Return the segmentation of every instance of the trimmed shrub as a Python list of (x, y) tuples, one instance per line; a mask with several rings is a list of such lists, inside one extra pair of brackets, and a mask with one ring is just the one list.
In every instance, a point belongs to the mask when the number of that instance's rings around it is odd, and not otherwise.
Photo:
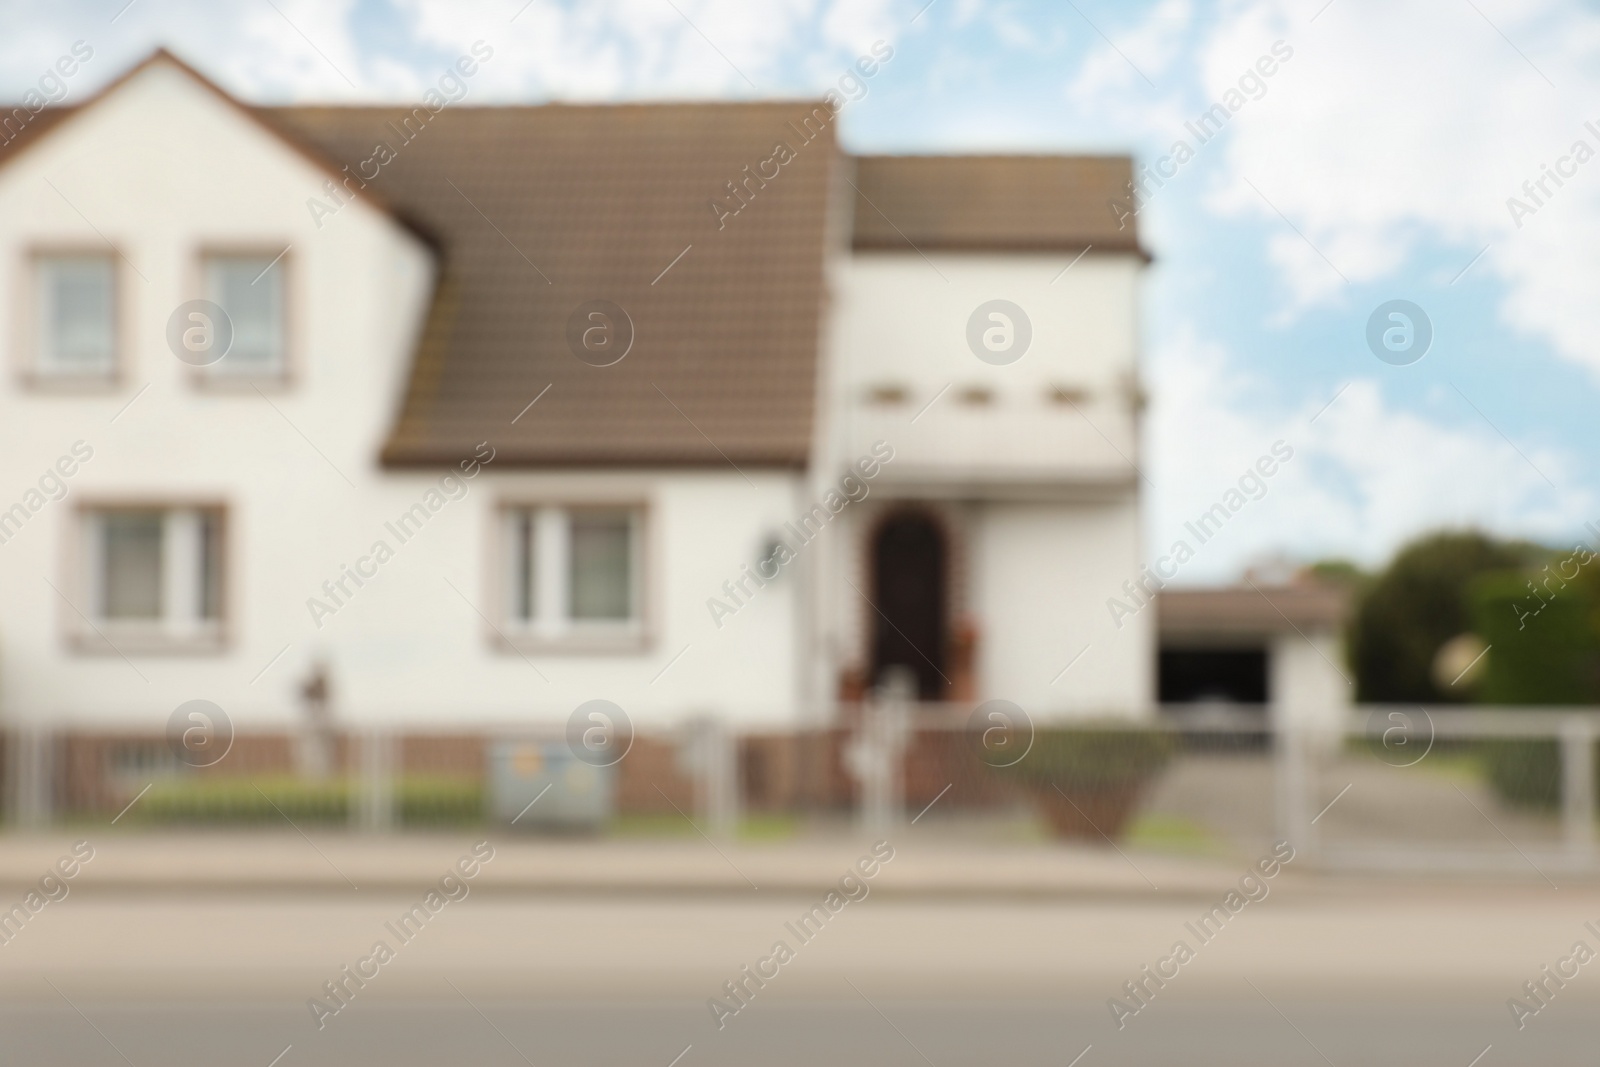
[(1528, 576), (1513, 573), (1484, 576), (1473, 583), (1474, 632), (1492, 647), (1485, 660), (1483, 676), (1477, 692), (1478, 701), (1491, 704), (1532, 705), (1589, 704), (1600, 701), (1600, 632), (1596, 631), (1595, 604), (1584, 587), (1574, 583), (1543, 602), (1528, 591)]
[(1171, 733), (1159, 730), (1132, 729), (1120, 726), (1053, 729), (1039, 732), (1029, 753), (1015, 766), (998, 770), (1030, 786), (1049, 788), (1053, 784), (1066, 791), (1108, 789), (1131, 783), (1143, 783), (1164, 768), (1174, 752), (1175, 742)]
[(403, 778), (398, 784), (396, 798), (399, 822), (405, 826), (459, 826), (480, 824), (486, 819), (486, 786), (481, 780), (454, 776), (434, 775)]
[[(1600, 702), (1600, 644), (1591, 596), (1593, 581), (1586, 573), (1543, 602), (1529, 591), (1527, 575), (1505, 574), (1483, 576), (1472, 587), (1476, 631), (1490, 646), (1477, 696), (1484, 703), (1520, 705), (1573, 705)], [(1480, 743), (1490, 784), (1506, 803), (1551, 810), (1561, 803), (1561, 755), (1556, 740), (1514, 738)]]
[[(219, 825), (270, 825), (288, 820), (299, 826), (312, 825), (322, 827), (347, 825), (351, 819), (353, 798), (360, 786), (346, 778), (317, 782), (290, 777), (216, 777), (177, 778), (156, 783), (130, 814), (130, 818), (148, 824)], [(485, 819), (485, 785), (475, 778), (433, 775), (404, 777), (395, 784), (396, 815), (400, 825), (428, 827), (477, 825)]]
[(349, 784), (341, 780), (313, 783), (290, 777), (216, 777), (175, 778), (157, 782), (132, 813), (140, 822), (194, 824), (282, 823), (285, 818), (297, 824), (324, 824), (350, 821)]
[(1117, 726), (1081, 727), (1040, 731), (1027, 755), (1014, 766), (995, 769), (996, 773), (1029, 789), (1036, 807), (1057, 837), (1095, 841), (1122, 837), (1146, 785), (1168, 764), (1176, 745), (1170, 733)]

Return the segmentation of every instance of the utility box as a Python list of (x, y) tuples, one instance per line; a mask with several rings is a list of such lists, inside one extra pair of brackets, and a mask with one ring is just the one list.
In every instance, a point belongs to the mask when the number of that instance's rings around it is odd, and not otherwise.
[(615, 804), (615, 767), (596, 767), (577, 759), (564, 741), (502, 740), (489, 742), (490, 819), (496, 824), (517, 829), (571, 832), (599, 832), (611, 818)]

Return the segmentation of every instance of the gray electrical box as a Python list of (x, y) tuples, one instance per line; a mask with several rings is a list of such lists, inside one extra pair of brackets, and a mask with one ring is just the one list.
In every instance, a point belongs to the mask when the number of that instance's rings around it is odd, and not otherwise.
[(504, 740), (490, 742), (490, 818), (497, 824), (517, 829), (577, 832), (598, 832), (610, 819), (614, 809), (615, 767), (595, 767), (576, 758), (564, 741)]

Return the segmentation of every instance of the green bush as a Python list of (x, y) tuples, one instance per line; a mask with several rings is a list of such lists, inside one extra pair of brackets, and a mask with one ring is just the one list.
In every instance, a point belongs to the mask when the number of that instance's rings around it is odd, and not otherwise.
[[(1564, 587), (1544, 591), (1546, 602), (1529, 592), (1527, 575), (1509, 573), (1483, 576), (1473, 584), (1474, 630), (1491, 646), (1477, 695), (1483, 703), (1518, 705), (1573, 705), (1600, 702), (1600, 636), (1596, 627), (1592, 577), (1586, 572)], [(1481, 751), (1490, 784), (1505, 802), (1519, 806), (1552, 809), (1560, 805), (1561, 763), (1559, 744), (1554, 740), (1517, 738), (1482, 742)]]
[(1511, 805), (1544, 809), (1553, 809), (1559, 806), (1561, 797), (1561, 759), (1558, 742), (1551, 740), (1523, 739), (1507, 739), (1483, 742), (1484, 763), (1490, 783), (1499, 797)]
[[(129, 815), (146, 824), (227, 825), (282, 824), (286, 818), (297, 826), (348, 825), (352, 812), (352, 799), (361, 786), (345, 778), (318, 782), (283, 776), (261, 777), (217, 777), (178, 778), (155, 784)], [(481, 780), (449, 776), (413, 776), (400, 779), (396, 785), (397, 819), (402, 826), (453, 826), (480, 824), (485, 818), (485, 789)]]
[(480, 824), (486, 819), (486, 786), (478, 779), (448, 776), (416, 776), (402, 779), (397, 786), (398, 819), (403, 826), (456, 826)]
[(298, 825), (349, 822), (350, 813), (350, 784), (341, 780), (313, 783), (290, 777), (217, 777), (177, 778), (156, 783), (131, 813), (144, 823), (227, 824), (283, 822), (285, 818)]
[(1600, 701), (1600, 635), (1589, 581), (1571, 583), (1543, 602), (1528, 590), (1528, 575), (1509, 573), (1482, 576), (1472, 584), (1473, 630), (1492, 648), (1485, 660), (1482, 680), (1476, 698), (1482, 703), (1516, 705), (1589, 704)]
[(1040, 731), (1027, 755), (1015, 766), (997, 769), (1003, 774), (1032, 787), (1047, 787), (1053, 784), (1064, 789), (1099, 790), (1147, 780), (1165, 767), (1175, 751), (1175, 741), (1170, 733), (1159, 730), (1132, 729), (1119, 725), (1102, 727), (1078, 727)]

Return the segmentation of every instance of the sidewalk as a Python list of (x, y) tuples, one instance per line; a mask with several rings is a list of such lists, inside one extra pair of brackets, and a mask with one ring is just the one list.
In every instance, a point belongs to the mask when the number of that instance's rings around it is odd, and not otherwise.
[[(822, 894), (870, 850), (871, 839), (844, 835), (767, 843), (713, 841), (705, 838), (568, 840), (520, 836), (492, 829), (478, 835), (435, 834), (381, 835), (265, 830), (230, 832), (108, 832), (98, 827), (75, 831), (0, 835), (0, 890), (11, 895), (38, 881), (76, 840), (89, 840), (96, 854), (73, 882), (73, 892), (136, 891), (140, 892), (375, 891), (410, 892), (435, 882), (477, 841), (488, 839), (497, 852), (473, 883), (474, 892), (526, 894), (555, 893), (664, 895), (762, 892), (807, 895)], [(975, 844), (905, 827), (890, 836), (896, 856), (872, 882), (873, 891), (884, 895), (951, 899), (997, 897), (1050, 900), (1118, 900), (1213, 896), (1225, 891), (1247, 870), (1250, 860), (1227, 861), (1053, 843)]]
[[(472, 884), (475, 892), (518, 895), (567, 894), (660, 897), (751, 893), (815, 896), (825, 892), (871, 848), (871, 839), (842, 832), (773, 842), (721, 841), (700, 837), (569, 839), (527, 836), (489, 828), (478, 834), (432, 833), (381, 835), (283, 830), (211, 831), (119, 831), (87, 826), (73, 831), (0, 834), (0, 900), (27, 891), (79, 840), (88, 840), (96, 854), (71, 884), (74, 893), (350, 892), (409, 893), (438, 881), (477, 841), (489, 840), (497, 852)], [(896, 856), (871, 883), (874, 894), (928, 900), (1005, 899), (1051, 902), (1215, 900), (1234, 886), (1260, 856), (1198, 856), (1076, 843), (973, 841), (914, 826), (889, 834)], [(1339, 896), (1392, 890), (1398, 882), (1439, 892), (1478, 891), (1508, 885), (1546, 885), (1536, 870), (1501, 867), (1468, 877), (1412, 871), (1366, 876), (1318, 871), (1303, 858), (1284, 867), (1273, 888), (1299, 895)], [(1556, 871), (1562, 881), (1595, 888), (1595, 876)]]
[[(105, 1000), (275, 1004), (302, 1021), (306, 997), (384, 938), (478, 839), (451, 835), (378, 837), (269, 831), (246, 834), (119, 833), (0, 835), (0, 908), (19, 901), (75, 839), (91, 838), (97, 853), (70, 883), (70, 894), (44, 907), (0, 952), (0, 995), (18, 1003)], [(871, 845), (845, 836), (769, 844), (709, 844), (705, 839), (557, 841), (492, 836), (496, 856), (363, 996), (363, 1004), (528, 998), (613, 1004), (620, 997), (685, 997), (694, 1019), (725, 979), (772, 948)], [(1191, 931), (1245, 875), (1254, 857), (1208, 860), (1038, 843), (977, 845), (909, 826), (895, 835), (895, 855), (774, 989), (774, 998), (854, 998), (851, 982), (875, 995), (995, 1002), (1022, 996), (1095, 1006)], [(1498, 1020), (1505, 998), (1600, 919), (1600, 885), (1560, 879), (1559, 892), (1535, 876), (1517, 879), (1366, 879), (1319, 875), (1292, 863), (1270, 883), (1270, 895), (1243, 908), (1173, 990), (1189, 997), (1255, 998), (1245, 979), (1274, 994), (1358, 996), (1403, 1003), (1470, 992)], [(1567, 1009), (1600, 1011), (1600, 986), (1590, 981), (1563, 994)]]

